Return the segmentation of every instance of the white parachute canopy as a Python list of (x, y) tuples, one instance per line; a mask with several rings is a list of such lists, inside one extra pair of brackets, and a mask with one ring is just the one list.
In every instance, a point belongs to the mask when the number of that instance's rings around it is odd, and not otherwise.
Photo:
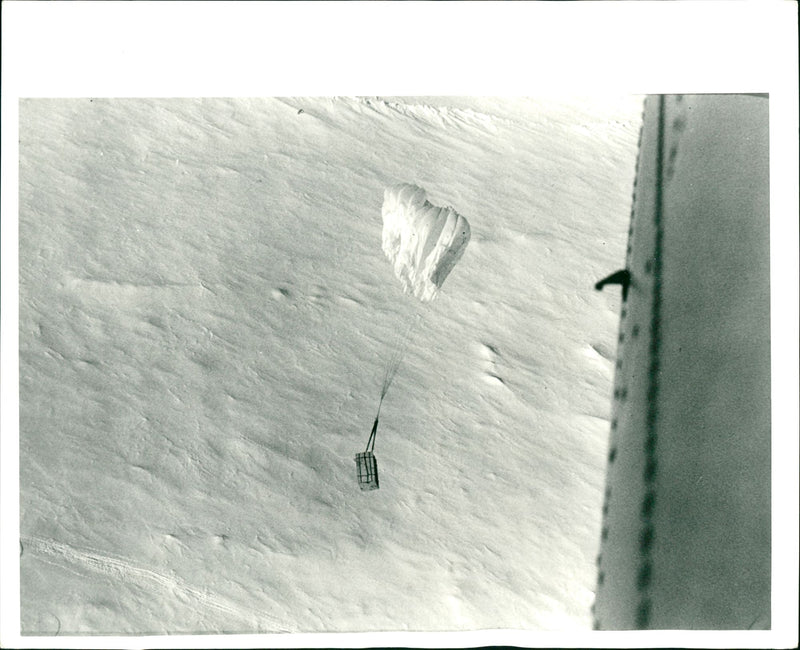
[(393, 266), (395, 275), (401, 282), (406, 293), (410, 293), (423, 302), (428, 302), (435, 297), (447, 276), (463, 254), (470, 238), (470, 226), (466, 219), (451, 207), (436, 207), (427, 200), (425, 190), (413, 184), (399, 184), (385, 190), (382, 211), (383, 224), (382, 249)]

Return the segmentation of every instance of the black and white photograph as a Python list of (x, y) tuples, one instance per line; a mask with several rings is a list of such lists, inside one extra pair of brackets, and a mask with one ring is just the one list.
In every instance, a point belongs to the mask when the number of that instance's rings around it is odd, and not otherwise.
[[(20, 451), (23, 630), (107, 633), (452, 630), (494, 627), (550, 630), (586, 624), (594, 586), (619, 294), (595, 292), (591, 284), (624, 258), (643, 97), (574, 101), (357, 97), (352, 98), (25, 100), (20, 105)], [(354, 457), (370, 447), (381, 471), (372, 486), (359, 485)], [(88, 596), (77, 611), (61, 595), (71, 591)]]
[[(796, 641), (797, 569), (797, 195), (795, 154), (797, 101), (785, 74), (706, 81), (592, 83), (591, 78), (535, 81), (541, 46), (525, 62), (467, 54), (456, 84), (444, 81), (448, 18), (496, 16), (517, 37), (513, 16), (555, 18), (589, 4), (618, 14), (621, 3), (507, 3), (343, 3), (163, 3), (75, 3), (79, 16), (98, 16), (65, 64), (28, 56), (36, 47), (9, 31), (20, 25), (40, 39), (71, 14), (67, 3), (4, 3), (4, 67), (3, 130), (16, 136), (3, 146), (2, 390), (3, 524), (3, 647), (272, 647), (653, 645), (657, 639), (703, 648), (713, 630), (712, 647), (790, 647)], [(183, 52), (163, 44), (114, 49), (112, 36), (143, 25), (162, 40), (196, 9), (203, 25), (238, 25), (223, 44), (254, 33), (244, 18), (269, 19), (267, 53), (285, 55), (259, 64), (221, 52), (217, 67), (194, 35)], [(350, 65), (364, 38), (365, 81)], [(290, 36), (314, 13), (320, 18), (310, 35)], [(334, 15), (342, 18), (342, 36), (327, 34)], [(169, 71), (152, 80), (160, 51)], [(776, 5), (763, 24), (792, 12)], [(477, 20), (466, 32), (499, 31)], [(502, 52), (525, 51), (510, 37)], [(434, 78), (415, 78), (428, 62)], [(493, 74), (515, 79), (495, 86)]]

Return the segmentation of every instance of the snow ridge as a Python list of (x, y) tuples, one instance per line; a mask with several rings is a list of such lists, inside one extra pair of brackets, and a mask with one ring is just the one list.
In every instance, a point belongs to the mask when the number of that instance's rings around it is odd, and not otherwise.
[(366, 98), (360, 97), (356, 99), (362, 108), (370, 109), (387, 116), (398, 115), (420, 121), (430, 126), (440, 127), (472, 128), (481, 130), (491, 134), (497, 133), (494, 116), (468, 109), (464, 109), (448, 106), (435, 106), (427, 104), (423, 104), (396, 102), (377, 98)]

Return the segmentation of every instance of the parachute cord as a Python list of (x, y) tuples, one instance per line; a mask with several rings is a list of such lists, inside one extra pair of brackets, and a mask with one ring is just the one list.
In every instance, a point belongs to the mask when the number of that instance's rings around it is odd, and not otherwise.
[(382, 386), (381, 395), (381, 400), (385, 397), (404, 357), (410, 342), (414, 329), (421, 319), (421, 314), (417, 313), (404, 332), (398, 338), (391, 356), (387, 365)]
[[(370, 436), (367, 443), (365, 451), (368, 452), (373, 452), (374, 448), (375, 441), (378, 424), (379, 418), (379, 414), (375, 419)], [(380, 411), (380, 405), (379, 408)]]
[(371, 452), (374, 448), (381, 408), (383, 401), (404, 357), (412, 336), (414, 330), (422, 317), (422, 313), (416, 313), (415, 317), (408, 326), (404, 333), (399, 337), (392, 354), (387, 365), (382, 385), (378, 407), (374, 423), (367, 444), (366, 451)]

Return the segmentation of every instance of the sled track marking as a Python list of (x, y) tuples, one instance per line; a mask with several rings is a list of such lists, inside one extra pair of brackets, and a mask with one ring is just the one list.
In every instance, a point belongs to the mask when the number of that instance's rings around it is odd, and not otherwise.
[(265, 623), (275, 627), (274, 632), (289, 631), (276, 620), (263, 612), (235, 604), (225, 599), (186, 585), (180, 580), (149, 569), (138, 567), (124, 560), (88, 550), (81, 550), (54, 540), (34, 537), (21, 537), (25, 550), (30, 550), (44, 561), (73, 570), (77, 567), (88, 569), (133, 583), (148, 590), (154, 585), (164, 588), (200, 605), (234, 616), (251, 624), (256, 623), (259, 627)]

